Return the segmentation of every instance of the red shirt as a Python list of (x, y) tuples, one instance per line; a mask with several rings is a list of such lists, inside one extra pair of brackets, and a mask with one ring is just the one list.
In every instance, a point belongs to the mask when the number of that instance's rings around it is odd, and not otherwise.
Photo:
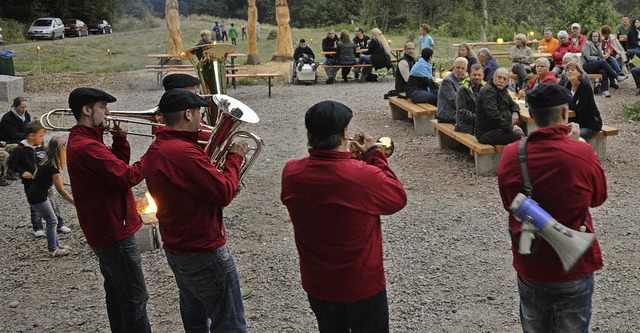
[(560, 45), (553, 51), (552, 55), (555, 63), (555, 67), (562, 68), (563, 68), (563, 57), (567, 52), (572, 53), (578, 52), (570, 41), (568, 42)]
[(226, 244), (225, 231), (222, 216), (222, 208), (230, 204), (238, 188), (239, 180), (239, 170), (244, 157), (238, 154), (228, 154), (223, 172), (218, 171), (210, 162), (203, 150), (196, 142), (199, 132), (175, 131), (169, 127), (160, 127), (156, 134), (156, 140), (152, 143), (144, 157), (145, 161), (143, 171), (149, 191), (158, 207), (157, 215), (164, 250), (180, 253), (198, 253), (212, 251)]
[(142, 160), (129, 167), (130, 155), (130, 146), (125, 137), (113, 137), (113, 145), (111, 149), (103, 143), (103, 128), (93, 128), (82, 125), (76, 125), (71, 129), (67, 151), (68, 170), (79, 222), (89, 245), (93, 248), (101, 247), (113, 244), (134, 234), (141, 226), (141, 219), (136, 210), (134, 197), (131, 188), (143, 180), (142, 171)]
[(311, 296), (320, 300), (336, 302), (352, 302), (369, 298), (380, 292), (386, 285), (384, 274), (380, 215), (389, 215), (401, 210), (406, 204), (406, 194), (402, 185), (390, 168), (383, 154), (378, 149), (363, 162), (351, 159), (348, 152), (309, 149), (310, 156), (302, 159), (289, 161), (283, 169), (281, 199), (288, 209), (294, 228), (296, 244), (300, 258), (300, 268), (303, 288)]
[[(544, 209), (559, 222), (574, 230), (578, 230), (584, 221), (586, 232), (593, 233), (594, 229), (589, 208), (600, 206), (607, 198), (606, 178), (602, 167), (593, 149), (589, 144), (569, 138), (567, 134), (569, 130), (567, 126), (553, 126), (539, 129), (531, 133), (527, 142), (527, 163), (533, 188), (532, 198)], [(603, 267), (600, 248), (597, 239), (569, 273), (564, 273), (559, 257), (553, 249), (545, 240), (541, 240), (539, 249), (533, 255), (527, 256), (520, 255), (512, 245), (513, 265), (518, 274), (526, 280), (535, 283), (558, 283), (576, 280), (584, 277)], [(506, 210), (518, 193), (524, 193), (520, 164), (518, 158), (518, 141), (506, 146), (499, 164), (498, 173), (498, 182), (503, 205)], [(519, 240), (521, 225), (510, 213), (509, 218), (509, 228)]]

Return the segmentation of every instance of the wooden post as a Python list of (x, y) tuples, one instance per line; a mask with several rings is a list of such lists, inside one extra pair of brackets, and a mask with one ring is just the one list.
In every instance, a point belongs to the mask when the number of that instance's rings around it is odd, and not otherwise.
[(257, 49), (257, 41), (256, 28), (258, 17), (258, 13), (255, 0), (248, 0), (248, 51), (247, 64), (254, 65), (260, 63), (259, 57)]
[(286, 62), (293, 60), (293, 45), (290, 27), (289, 23), (290, 19), (289, 9), (286, 0), (276, 0), (276, 16), (278, 32), (275, 52), (272, 61)]
[(167, 53), (173, 54), (177, 54), (182, 51), (183, 46), (182, 43), (182, 38), (180, 28), (180, 21), (178, 7), (178, 0), (165, 0), (165, 19), (167, 27), (169, 33), (167, 45)]

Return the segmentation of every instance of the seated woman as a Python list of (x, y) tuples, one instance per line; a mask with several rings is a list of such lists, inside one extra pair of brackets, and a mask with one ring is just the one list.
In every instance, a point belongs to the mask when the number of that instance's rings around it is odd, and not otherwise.
[[(340, 65), (351, 65), (356, 64), (356, 47), (354, 43), (350, 38), (347, 30), (342, 30), (340, 36), (340, 41), (338, 41), (336, 54), (337, 58), (337, 63)], [(347, 77), (351, 70), (351, 67), (343, 67), (341, 71), (344, 82), (347, 82)]]
[(573, 45), (570, 39), (569, 39), (567, 31), (563, 30), (558, 32), (558, 38), (560, 45), (558, 45), (552, 54), (555, 65), (552, 70), (556, 75), (560, 75), (563, 71), (563, 57), (568, 53), (576, 53), (575, 47)]
[(575, 112), (576, 116), (569, 119), (569, 122), (575, 122), (579, 124), (580, 128), (580, 137), (587, 139), (598, 133), (602, 128), (602, 118), (595, 102), (594, 95), (592, 89), (581, 81), (587, 75), (580, 64), (576, 62), (567, 62), (565, 66), (567, 81), (565, 85), (571, 92), (573, 97), (571, 102), (568, 107)]
[(371, 37), (368, 49), (361, 54), (360, 59), (360, 63), (372, 63), (372, 67), (363, 67), (362, 72), (362, 79), (370, 82), (373, 81), (377, 81), (377, 76), (372, 74), (372, 68), (379, 69), (386, 67), (389, 68), (391, 65), (391, 57), (389, 45), (387, 39), (383, 36), (381, 31), (377, 28), (371, 29)]
[(516, 86), (516, 91), (528, 86), (529, 82), (527, 74), (531, 72), (531, 65), (534, 61), (533, 51), (527, 44), (527, 37), (523, 34), (518, 34), (515, 38), (515, 44), (510, 51), (510, 57), (512, 61), (512, 72), (518, 75), (518, 80)]
[(601, 86), (602, 95), (606, 97), (611, 97), (608, 89), (610, 83), (613, 88), (619, 88), (615, 80), (622, 81), (627, 78), (620, 70), (618, 74), (605, 59), (601, 47), (600, 33), (596, 31), (590, 31), (587, 37), (587, 40), (583, 46), (582, 51), (582, 64), (584, 71), (590, 74), (594, 74), (598, 73), (603, 75)]
[[(459, 44), (458, 50), (457, 57), (461, 57), (466, 58), (468, 62), (467, 69), (467, 73), (471, 74), (471, 66), (476, 63), (478, 63), (478, 61), (473, 51), (467, 43), (463, 42)], [(452, 69), (449, 71), (453, 71), (453, 67)]]
[(544, 83), (551, 83), (556, 84), (557, 82), (555, 75), (550, 69), (550, 61), (546, 58), (540, 58), (535, 61), (536, 77), (529, 81), (528, 87), (524, 88), (519, 91), (518, 97), (523, 98), (528, 90), (535, 89), (539, 84)]
[(627, 36), (627, 51), (631, 60), (634, 55), (640, 57), (640, 18), (636, 18), (630, 26)]
[(424, 48), (421, 53), (421, 56), (411, 70), (406, 90), (408, 98), (414, 103), (428, 103), (432, 105), (437, 105), (437, 99), (438, 89), (432, 79), (432, 73), (433, 67), (432, 62), (433, 50), (429, 48)]

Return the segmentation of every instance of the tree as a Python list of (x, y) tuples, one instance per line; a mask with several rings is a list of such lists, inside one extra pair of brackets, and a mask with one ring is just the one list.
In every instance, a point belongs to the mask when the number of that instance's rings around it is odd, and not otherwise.
[(292, 60), (293, 52), (293, 45), (290, 27), (289, 24), (290, 18), (289, 9), (287, 4), (287, 0), (276, 0), (276, 18), (278, 30), (275, 53), (271, 61), (278, 61), (283, 62)]

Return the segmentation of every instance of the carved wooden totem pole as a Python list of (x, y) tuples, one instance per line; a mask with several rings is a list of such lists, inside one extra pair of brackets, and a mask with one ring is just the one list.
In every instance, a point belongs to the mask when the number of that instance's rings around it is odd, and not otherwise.
[(289, 23), (290, 21), (290, 15), (287, 0), (276, 0), (276, 16), (278, 32), (275, 52), (272, 61), (286, 62), (291, 60), (294, 52), (291, 31)]
[(178, 7), (178, 0), (165, 0), (165, 19), (167, 27), (168, 33), (167, 52), (173, 54), (177, 54), (182, 51), (183, 46), (182, 43), (182, 38), (180, 28), (180, 21)]
[(260, 63), (259, 57), (257, 49), (257, 40), (256, 29), (258, 17), (258, 13), (255, 0), (248, 0), (248, 51), (247, 64), (255, 65)]

